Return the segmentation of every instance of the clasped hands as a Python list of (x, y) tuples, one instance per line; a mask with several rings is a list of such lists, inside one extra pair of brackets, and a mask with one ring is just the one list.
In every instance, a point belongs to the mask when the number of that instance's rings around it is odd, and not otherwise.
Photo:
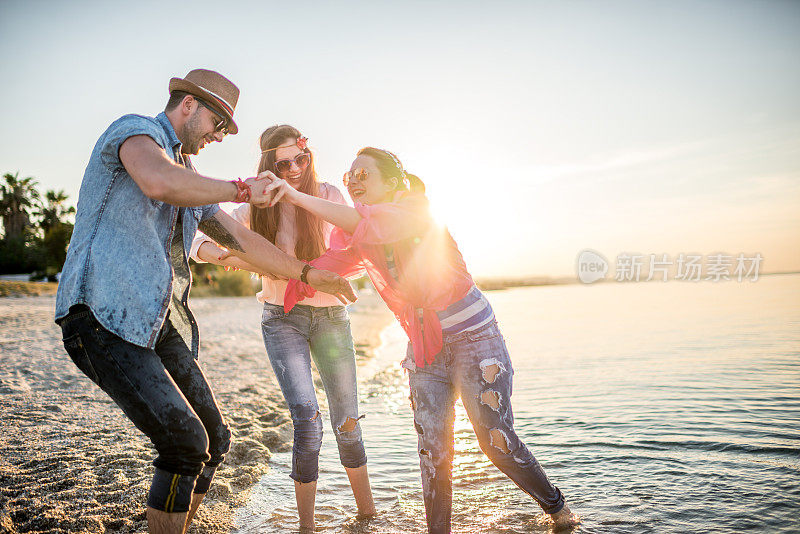
[[(255, 207), (264, 208), (273, 206), (280, 201), (293, 201), (301, 194), (285, 181), (269, 171), (263, 171), (256, 176), (245, 181), (250, 186), (251, 192), (249, 203)], [(309, 271), (307, 275), (308, 283), (312, 288), (334, 295), (344, 304), (355, 301), (357, 297), (352, 287), (347, 280), (332, 272), (316, 268)], [(220, 259), (229, 255), (226, 250)]]
[(296, 190), (284, 180), (278, 177), (272, 171), (263, 171), (255, 177), (249, 178), (244, 182), (250, 187), (251, 195), (249, 202), (253, 206), (261, 208), (271, 207), (281, 200), (291, 200), (292, 195)]

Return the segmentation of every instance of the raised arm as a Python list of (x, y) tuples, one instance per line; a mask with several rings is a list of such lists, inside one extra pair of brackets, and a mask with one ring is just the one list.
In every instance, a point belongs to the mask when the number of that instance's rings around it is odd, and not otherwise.
[(345, 204), (335, 202), (306, 194), (291, 187), (284, 180), (271, 177), (272, 183), (265, 188), (268, 195), (275, 191), (275, 195), (270, 204), (273, 205), (282, 199), (306, 210), (349, 233), (353, 233), (362, 217), (356, 209)]
[[(220, 210), (212, 217), (200, 223), (199, 228), (214, 241), (261, 272), (274, 273), (288, 278), (299, 279), (305, 264), (283, 252), (263, 237), (239, 224), (228, 214)], [(356, 300), (356, 296), (348, 281), (332, 272), (319, 269), (311, 269), (307, 275), (309, 285), (316, 289), (336, 296), (343, 302)]]
[(286, 201), (309, 211), (351, 234), (349, 244), (365, 244), (369, 245), (393, 243), (407, 238), (420, 236), (427, 232), (433, 223), (429, 210), (428, 200), (423, 194), (398, 192), (392, 201), (368, 205), (357, 203), (355, 208), (307, 195), (294, 189), (282, 179), (269, 177), (272, 183), (265, 189), (265, 193), (275, 192), (271, 205), (279, 201)]
[[(160, 146), (148, 135), (136, 135), (126, 139), (119, 148), (119, 158), (125, 169), (147, 197), (177, 206), (198, 206), (236, 200), (238, 187), (232, 182), (205, 177), (174, 162)], [(270, 195), (262, 193), (270, 180), (264, 180), (267, 174), (263, 173), (257, 178), (251, 178), (246, 181), (251, 187), (251, 203), (262, 203), (268, 200)]]

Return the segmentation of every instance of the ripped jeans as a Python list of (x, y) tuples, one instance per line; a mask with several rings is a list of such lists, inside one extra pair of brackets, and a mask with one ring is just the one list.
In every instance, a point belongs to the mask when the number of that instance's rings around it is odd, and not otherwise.
[(410, 346), (402, 367), (408, 369), (414, 422), (417, 433), (423, 490), (429, 533), (450, 532), (452, 497), (451, 475), (454, 450), (454, 404), (460, 394), (482, 450), (496, 466), (523, 490), (536, 500), (546, 513), (557, 513), (565, 504), (560, 490), (551, 484), (541, 466), (514, 431), (511, 403), (513, 369), (508, 352), (496, 322), (493, 321), (481, 329), (444, 336), (444, 347), (433, 363), (422, 368), (416, 368)]
[(365, 465), (367, 461), (359, 423), (355, 355), (348, 314), (345, 306), (317, 307), (297, 304), (287, 315), (282, 306), (265, 303), (262, 318), (262, 332), (269, 359), (290, 410), (294, 428), (293, 454), (291, 478), (302, 483), (318, 480), (318, 464), (323, 432), (323, 426), (311, 371), (312, 356), (323, 383), (328, 400), (331, 421), (339, 450), (340, 461), (345, 468), (356, 468)]

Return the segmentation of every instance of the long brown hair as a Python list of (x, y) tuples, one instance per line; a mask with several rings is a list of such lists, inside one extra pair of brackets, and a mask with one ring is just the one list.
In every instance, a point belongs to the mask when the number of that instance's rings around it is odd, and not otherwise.
[[(300, 260), (309, 261), (318, 257), (326, 250), (324, 240), (323, 223), (320, 218), (303, 209), (296, 209), (296, 231), (295, 256)], [(301, 133), (295, 128), (289, 125), (276, 125), (266, 129), (261, 135), (260, 142), (262, 153), (258, 168), (259, 173), (268, 170), (277, 173), (275, 168), (276, 150), (269, 150), (292, 142), (301, 137)], [(251, 229), (264, 237), (274, 244), (279, 224), (279, 212), (281, 202), (270, 208), (258, 208), (252, 205), (250, 213), (250, 221)], [(311, 155), (311, 161), (302, 174), (298, 190), (311, 196), (319, 196), (320, 187), (314, 167), (314, 159), (310, 149), (303, 150)], [(286, 205), (283, 209), (294, 209), (294, 207)]]

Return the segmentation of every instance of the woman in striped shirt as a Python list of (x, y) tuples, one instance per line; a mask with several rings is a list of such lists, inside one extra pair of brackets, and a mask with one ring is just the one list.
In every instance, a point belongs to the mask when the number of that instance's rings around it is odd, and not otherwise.
[[(362, 148), (344, 179), (355, 208), (303, 194), (277, 179), (271, 186), (276, 192), (273, 203), (282, 199), (337, 225), (331, 236), (331, 249), (310, 264), (351, 277), (366, 270), (379, 293), (409, 335), (409, 347), (403, 365), (409, 372), (411, 400), (417, 434), (428, 528), (430, 532), (449, 532), (451, 519), (454, 404), (460, 395), (483, 451), (499, 469), (536, 500), (558, 527), (575, 524), (577, 520), (570, 512), (559, 489), (552, 485), (537, 461), (515, 433), (510, 402), (513, 368), (490, 304), (472, 280), (454, 240), (447, 231), (432, 221), (423, 184), (417, 176), (406, 173), (397, 157), (384, 149)], [(316, 291), (299, 281), (289, 281), (284, 301), (286, 311), (302, 299), (312, 297)]]

